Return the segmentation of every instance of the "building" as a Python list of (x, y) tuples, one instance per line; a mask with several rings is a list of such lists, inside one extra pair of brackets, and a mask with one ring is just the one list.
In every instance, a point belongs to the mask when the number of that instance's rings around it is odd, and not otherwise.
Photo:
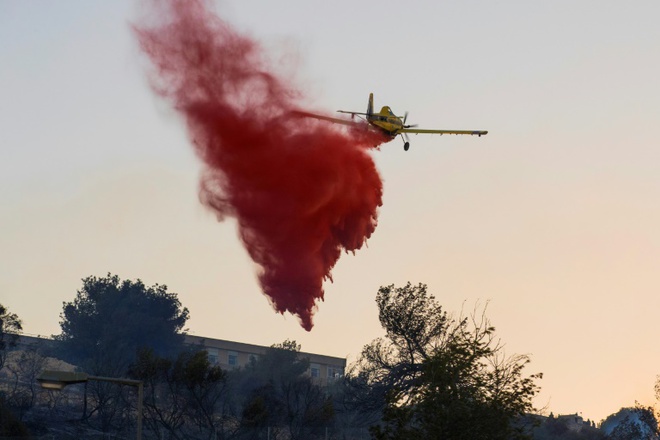
[[(208, 338), (190, 335), (186, 335), (185, 342), (190, 345), (199, 345), (204, 347), (208, 354), (210, 360), (213, 364), (217, 365), (226, 370), (244, 367), (249, 363), (251, 358), (257, 359), (267, 353), (269, 347), (224, 340)], [(309, 360), (310, 365), (308, 374), (321, 385), (328, 385), (338, 378), (343, 377), (346, 366), (346, 359), (342, 358), (303, 352), (300, 352), (300, 356)]]
[(565, 415), (558, 415), (557, 420), (564, 423), (567, 428), (572, 431), (580, 432), (584, 423), (582, 416), (578, 415), (578, 413), (573, 414)]
[[(190, 335), (185, 335), (185, 344), (201, 346), (207, 351), (211, 363), (227, 370), (244, 367), (249, 363), (251, 358), (259, 359), (257, 357), (264, 355), (270, 347)], [(308, 373), (319, 385), (328, 385), (338, 378), (343, 377), (346, 366), (346, 359), (342, 358), (304, 352), (300, 352), (300, 356), (309, 360), (310, 365)], [(19, 336), (17, 343), (17, 349), (22, 350), (44, 344), (51, 340), (50, 338), (23, 334)], [(75, 367), (67, 365), (66, 371)]]

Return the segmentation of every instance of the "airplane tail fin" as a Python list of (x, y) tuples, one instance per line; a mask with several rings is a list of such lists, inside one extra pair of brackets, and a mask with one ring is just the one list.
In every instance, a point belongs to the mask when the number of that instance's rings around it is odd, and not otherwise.
[(369, 98), (367, 112), (366, 112), (368, 117), (372, 116), (373, 112), (373, 93), (370, 93)]

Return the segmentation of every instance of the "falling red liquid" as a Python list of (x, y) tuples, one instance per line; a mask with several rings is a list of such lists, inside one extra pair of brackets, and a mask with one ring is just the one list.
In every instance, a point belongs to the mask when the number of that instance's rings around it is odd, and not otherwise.
[(200, 185), (200, 200), (223, 218), (230, 215), (237, 219), (240, 237), (251, 257), (261, 268), (258, 276), (262, 289), (278, 312), (288, 311), (298, 316), (304, 329), (311, 330), (317, 300), (324, 298), (323, 281), (329, 278), (342, 250), (353, 251), (360, 249), (377, 227), (377, 208), (382, 204), (382, 183), (368, 150), (389, 139), (366, 128), (344, 128), (325, 122), (296, 117), (290, 111), (297, 109), (295, 89), (267, 70), (257, 43), (237, 33), (209, 9), (203, 0), (153, 1), (149, 24), (137, 25), (135, 29), (142, 50), (149, 56), (154, 68), (150, 79), (155, 90), (170, 101), (185, 118), (194, 148), (206, 166)]

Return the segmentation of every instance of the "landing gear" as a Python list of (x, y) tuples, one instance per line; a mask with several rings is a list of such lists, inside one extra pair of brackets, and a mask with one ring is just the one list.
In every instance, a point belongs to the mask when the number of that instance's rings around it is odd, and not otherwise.
[(408, 151), (410, 146), (409, 138), (408, 137), (406, 133), (405, 132), (403, 133), (398, 133), (400, 134), (403, 141), (404, 141), (404, 146), (403, 144), (404, 150), (404, 151)]

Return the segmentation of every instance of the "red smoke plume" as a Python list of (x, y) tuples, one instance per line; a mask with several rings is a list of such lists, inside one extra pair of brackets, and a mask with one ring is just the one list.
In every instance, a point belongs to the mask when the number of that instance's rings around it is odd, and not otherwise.
[(375, 230), (377, 222), (377, 209), (381, 205), (382, 183), (368, 150), (386, 140), (382, 135), (367, 129), (344, 129), (329, 123), (296, 117), (290, 112), (298, 108), (295, 99), (297, 92), (267, 69), (258, 44), (235, 31), (209, 9), (203, 0), (153, 1), (149, 23), (136, 26), (135, 31), (142, 49), (154, 64), (150, 79), (155, 90), (170, 101), (185, 118), (193, 146), (206, 167), (201, 179), (200, 200), (222, 218), (233, 215), (238, 221), (240, 236), (250, 256), (260, 267), (259, 282), (277, 312), (288, 311), (298, 316), (303, 327), (310, 331), (317, 300), (323, 298), (323, 280), (331, 277), (331, 271), (343, 250), (354, 251), (360, 248)]

